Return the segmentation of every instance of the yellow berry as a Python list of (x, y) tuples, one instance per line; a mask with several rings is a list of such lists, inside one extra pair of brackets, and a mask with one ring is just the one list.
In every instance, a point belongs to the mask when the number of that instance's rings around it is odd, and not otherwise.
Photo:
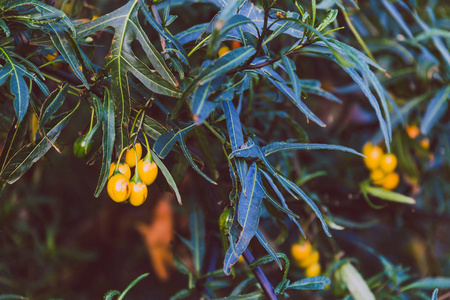
[(311, 265), (306, 268), (305, 273), (306, 277), (312, 277), (319, 276), (321, 272), (321, 267), (319, 263), (314, 263), (316, 264)]
[(118, 202), (122, 202), (126, 200), (130, 195), (130, 188), (128, 179), (122, 174), (114, 174), (108, 181), (107, 186), (107, 190), (108, 194), (113, 201)]
[(291, 254), (294, 259), (298, 261), (304, 259), (310, 255), (312, 251), (312, 247), (310, 243), (310, 242), (307, 241), (302, 244), (298, 243), (292, 245), (291, 250)]
[(142, 182), (132, 182), (134, 181), (130, 182), (130, 189), (131, 191), (129, 199), (130, 204), (134, 206), (140, 206), (146, 200), (148, 192), (147, 186)]
[(223, 46), (219, 49), (218, 54), (218, 56), (221, 57), (230, 52), (230, 51), (229, 47), (225, 46)]
[(400, 180), (400, 178), (398, 174), (394, 172), (390, 172), (392, 173), (387, 174), (385, 178), (383, 179), (381, 187), (387, 190), (391, 190), (395, 189), (398, 185)]
[(378, 184), (384, 179), (385, 175), (385, 173), (380, 169), (376, 169), (372, 171), (370, 175), (370, 179), (376, 184)]
[(299, 266), (303, 268), (306, 268), (318, 262), (319, 260), (319, 254), (317, 250), (314, 250), (309, 256), (302, 260), (297, 260), (298, 267)]
[[(128, 180), (130, 180), (131, 176), (131, 170), (128, 164), (124, 163), (120, 163), (119, 166), (119, 172), (123, 174), (127, 179)], [(108, 178), (111, 177), (116, 167), (116, 163), (114, 161), (111, 165), (109, 173)]]
[[(137, 160), (138, 162), (141, 158), (142, 154), (142, 146), (140, 143), (136, 143), (134, 147), (133, 148), (126, 151), (125, 156), (125, 162), (131, 167), (135, 167), (136, 163), (136, 158), (137, 155)], [(136, 157), (135, 154), (135, 152), (136, 153)]]
[(397, 157), (393, 154), (384, 154), (381, 158), (380, 162), (380, 166), (381, 170), (385, 172), (385, 173), (389, 173), (395, 170), (396, 167), (398, 162), (397, 159)]
[(371, 146), (366, 152), (364, 160), (365, 164), (368, 169), (373, 170), (379, 167), (382, 155), (383, 155), (383, 150), (378, 146)]
[(147, 185), (148, 185), (152, 184), (155, 180), (157, 176), (158, 172), (158, 168), (155, 162), (151, 162), (143, 160), (140, 160), (138, 163), (137, 169), (139, 173), (139, 175), (142, 181)]
[(421, 145), (423, 149), (428, 150), (429, 150), (430, 146), (430, 142), (428, 138), (424, 138), (420, 141), (420, 145)]

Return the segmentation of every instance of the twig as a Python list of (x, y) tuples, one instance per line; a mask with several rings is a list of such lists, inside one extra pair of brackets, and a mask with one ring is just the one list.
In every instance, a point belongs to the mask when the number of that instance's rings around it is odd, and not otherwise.
[[(262, 289), (270, 300), (277, 300), (277, 297), (270, 283), (264, 273), (261, 269), (260, 267), (255, 267), (252, 271), (260, 284)], [(250, 251), (249, 252), (248, 248), (243, 252), (243, 256), (249, 266), (254, 260), (254, 258)]]

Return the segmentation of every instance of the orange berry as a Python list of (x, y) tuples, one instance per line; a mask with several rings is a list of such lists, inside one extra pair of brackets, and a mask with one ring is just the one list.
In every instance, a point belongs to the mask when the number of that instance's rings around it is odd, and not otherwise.
[(303, 268), (307, 268), (307, 267), (312, 265), (318, 263), (319, 259), (319, 254), (317, 250), (314, 250), (309, 256), (302, 260), (298, 260), (296, 261), (298, 265), (299, 266)]
[(302, 260), (306, 258), (310, 255), (312, 251), (312, 247), (310, 243), (310, 242), (307, 241), (302, 244), (298, 243), (292, 245), (291, 250), (291, 254), (294, 259), (298, 261), (298, 260)]
[[(136, 163), (136, 157), (137, 155), (137, 161), (139, 161), (142, 155), (142, 146), (138, 141), (133, 148), (128, 150), (126, 150), (125, 157), (125, 162), (131, 167), (135, 167)], [(135, 153), (136, 151), (136, 156), (135, 157)]]
[(319, 276), (321, 272), (321, 267), (319, 263), (314, 263), (316, 264), (311, 265), (306, 268), (305, 273), (306, 277), (312, 277)]
[(430, 146), (430, 140), (427, 138), (423, 138), (420, 142), (421, 147), (426, 150), (429, 150)]
[(368, 169), (373, 170), (379, 167), (382, 155), (383, 155), (383, 150), (378, 146), (373, 146), (368, 149), (366, 147), (366, 152), (364, 160), (365, 164)]
[(383, 179), (381, 187), (387, 190), (392, 190), (396, 188), (398, 186), (400, 179), (399, 175), (395, 172), (390, 172), (392, 173), (387, 174), (385, 178)]
[(407, 135), (412, 139), (414, 139), (418, 137), (420, 133), (420, 132), (419, 128), (415, 125), (407, 125), (406, 128)]

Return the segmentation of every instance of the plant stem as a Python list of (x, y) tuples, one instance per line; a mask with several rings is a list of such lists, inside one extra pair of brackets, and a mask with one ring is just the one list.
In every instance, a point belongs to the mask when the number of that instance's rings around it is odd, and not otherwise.
[(220, 135), (208, 122), (204, 121), (203, 123), (216, 137), (220, 140), (222, 144), (226, 144), (226, 140), (221, 136)]
[[(260, 267), (255, 267), (252, 271), (260, 284), (262, 289), (270, 300), (277, 300), (277, 297), (270, 283)], [(254, 258), (250, 251), (249, 252), (248, 248), (243, 252), (243, 256), (249, 266), (254, 260)]]

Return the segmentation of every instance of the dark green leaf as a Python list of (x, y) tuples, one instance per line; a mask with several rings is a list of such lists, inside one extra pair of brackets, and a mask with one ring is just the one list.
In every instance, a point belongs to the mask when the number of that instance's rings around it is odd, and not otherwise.
[(39, 121), (39, 128), (42, 128), (58, 109), (60, 108), (64, 101), (69, 87), (68, 83), (64, 83), (64, 84), (53, 91), (45, 100), (42, 106)]

